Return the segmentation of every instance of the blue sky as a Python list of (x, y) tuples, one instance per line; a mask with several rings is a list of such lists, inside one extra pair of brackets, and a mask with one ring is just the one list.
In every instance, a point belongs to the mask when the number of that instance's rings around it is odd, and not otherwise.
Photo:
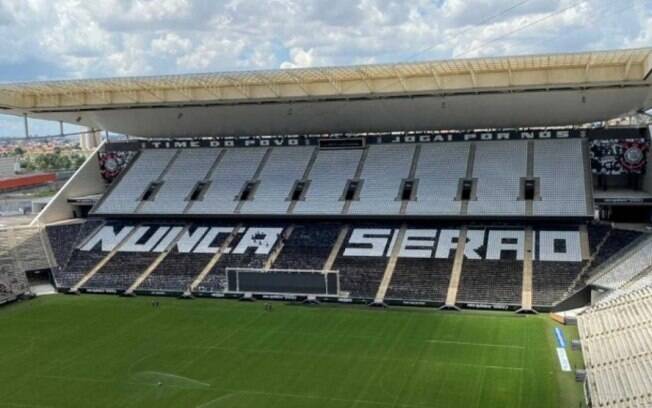
[[(53, 79), (280, 68), (468, 57), (652, 46), (652, 0), (644, 0), (364, 0), (0, 0), (0, 82)], [(22, 135), (22, 120), (0, 115), (0, 136)], [(35, 134), (58, 133), (58, 126), (34, 121), (31, 127)]]

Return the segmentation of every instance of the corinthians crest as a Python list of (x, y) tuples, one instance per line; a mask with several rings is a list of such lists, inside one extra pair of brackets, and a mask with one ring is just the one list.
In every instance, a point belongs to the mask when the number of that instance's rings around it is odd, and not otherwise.
[(649, 142), (644, 138), (638, 138), (636, 139), (598, 139), (590, 141), (590, 150), (591, 166), (593, 174), (606, 175), (645, 174)]

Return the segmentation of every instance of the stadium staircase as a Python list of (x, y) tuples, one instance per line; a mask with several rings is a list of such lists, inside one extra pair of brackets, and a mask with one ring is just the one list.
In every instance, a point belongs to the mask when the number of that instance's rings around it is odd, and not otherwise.
[(393, 274), (400, 251), (407, 227), (406, 224), (402, 224), (397, 237), (393, 245), (389, 260), (385, 269), (384, 273), (374, 300), (372, 304), (375, 305), (384, 306), (384, 299), (389, 285), (392, 279)]
[(280, 239), (269, 255), (263, 267), (264, 270), (272, 269), (273, 265), (283, 249), (286, 241), (291, 235), (294, 230), (295, 226), (291, 225), (284, 229), (284, 230), (280, 236)]
[(456, 310), (461, 310), (456, 305), (457, 295), (462, 269), (465, 246), (467, 238), (467, 227), (461, 227), (454, 259), (452, 271), (446, 298), (445, 303), (441, 308), (443, 309)]
[(524, 252), (523, 267), (522, 296), (522, 301), (521, 308), (516, 312), (521, 313), (534, 313), (533, 304), (533, 252), (534, 236), (532, 227), (527, 227), (525, 230), (525, 239), (524, 244), (525, 248)]
[(151, 274), (165, 259), (178, 241), (188, 229), (190, 227), (186, 226), (180, 230), (178, 234), (172, 239), (168, 245), (161, 253), (143, 272), (124, 293), (128, 296), (134, 294), (134, 292)]
[(348, 234), (350, 227), (349, 225), (344, 225), (341, 229), (328, 257), (323, 267), (323, 270), (331, 270), (336, 260), (342, 246)]

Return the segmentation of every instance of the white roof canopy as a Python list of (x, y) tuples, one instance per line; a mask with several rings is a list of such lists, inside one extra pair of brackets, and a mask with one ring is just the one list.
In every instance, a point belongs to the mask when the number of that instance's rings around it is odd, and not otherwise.
[[(531, 108), (545, 110), (548, 102), (543, 103), (538, 92), (568, 96), (572, 92), (585, 103), (589, 97), (594, 114), (585, 109), (577, 109), (577, 120), (570, 119), (572, 123), (610, 118), (600, 116), (619, 114), (652, 106), (651, 84), (652, 48), (559, 54), (449, 60), (407, 63), (240, 72), (54, 81), (0, 84), (0, 106), (7, 113), (84, 124), (93, 127), (143, 136), (215, 135), (265, 133), (373, 130), (379, 127), (377, 114), (382, 103), (384, 114), (397, 115), (395, 123), (384, 123), (388, 131), (409, 126), (417, 128), (453, 128), (461, 126), (455, 121), (418, 119), (410, 110), (446, 106), (453, 110), (464, 102), (467, 115), (463, 128), (495, 125), (499, 127), (556, 124), (567, 124), (567, 115), (554, 117), (555, 110), (517, 117), (512, 105), (517, 102), (505, 95), (532, 95), (517, 98), (519, 104), (531, 102)], [(185, 129), (164, 119), (157, 124), (132, 123), (134, 114), (156, 120), (157, 109), (164, 117), (173, 109), (180, 126), (184, 114), (195, 115), (200, 122), (183, 123)], [(491, 109), (496, 120), (474, 120), (467, 107), (481, 108), (487, 104), (502, 104), (502, 111)], [(213, 113), (209, 117), (221, 117), (215, 122), (207, 122), (198, 110), (203, 107)], [(328, 116), (328, 122), (311, 124), (310, 115)], [(355, 122), (346, 121), (342, 109), (358, 113)], [(424, 98), (425, 105), (410, 103), (410, 98)], [(298, 109), (306, 114), (305, 118), (290, 115)], [(260, 107), (267, 104), (276, 106), (267, 110)], [(473, 96), (480, 99), (468, 105)], [(249, 126), (235, 121), (248, 121)]]

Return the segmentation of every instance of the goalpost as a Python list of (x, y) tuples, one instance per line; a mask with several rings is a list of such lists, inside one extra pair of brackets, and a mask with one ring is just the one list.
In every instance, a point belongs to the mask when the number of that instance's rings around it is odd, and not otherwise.
[(337, 297), (339, 293), (339, 271), (327, 270), (292, 269), (235, 268), (227, 267), (226, 272), (227, 283), (225, 292), (234, 294), (247, 293), (266, 295), (321, 296)]

